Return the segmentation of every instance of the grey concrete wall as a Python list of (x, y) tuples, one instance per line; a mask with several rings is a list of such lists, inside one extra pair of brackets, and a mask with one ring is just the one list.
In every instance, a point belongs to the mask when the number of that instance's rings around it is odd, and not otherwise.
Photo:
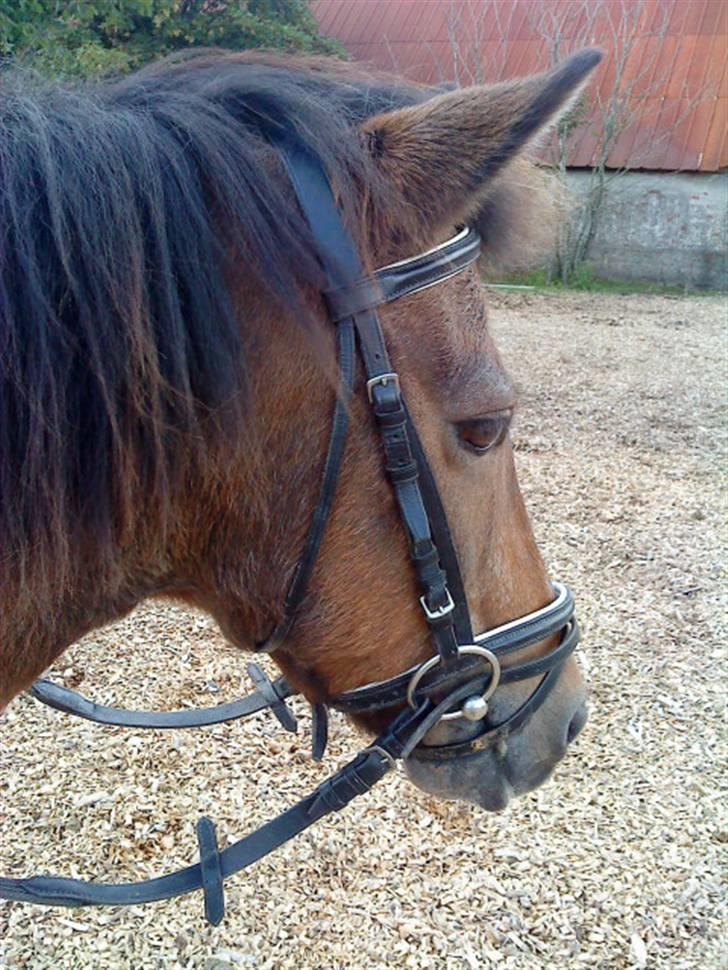
[[(693, 288), (728, 289), (728, 171), (712, 175), (628, 172), (612, 182), (588, 255), (596, 275), (606, 279), (641, 280)], [(576, 192), (584, 191), (590, 173), (571, 171), (567, 175), (569, 187)]]

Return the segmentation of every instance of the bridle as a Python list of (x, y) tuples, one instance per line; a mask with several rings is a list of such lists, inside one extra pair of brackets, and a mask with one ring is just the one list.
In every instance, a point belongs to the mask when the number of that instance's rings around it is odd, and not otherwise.
[[(204, 891), (206, 917), (217, 925), (224, 915), (223, 884), (226, 877), (250, 865), (318, 820), (365, 792), (416, 749), (418, 759), (439, 760), (465, 756), (492, 745), (522, 728), (555, 687), (564, 664), (580, 640), (571, 592), (564, 586), (554, 583), (554, 602), (528, 615), (475, 636), (454, 545), (435, 482), (403, 397), (400, 380), (389, 358), (376, 308), (446, 280), (475, 263), (481, 243), (473, 229), (462, 229), (452, 239), (423, 254), (365, 275), (355, 246), (343, 224), (326, 174), (315, 154), (288, 135), (273, 138), (310, 228), (327, 285), (323, 295), (336, 335), (340, 381), (317, 503), (278, 625), (258, 648), (271, 653), (285, 644), (304, 599), (330, 515), (346, 441), (358, 350), (363, 364), (367, 396), (382, 443), (386, 469), (407, 537), (409, 552), (420, 589), (420, 604), (431, 635), (434, 653), (428, 660), (387, 680), (363, 685), (314, 706), (314, 757), (322, 757), (326, 741), (326, 707), (357, 715), (392, 709), (392, 720), (378, 738), (303, 800), (231, 846), (219, 851), (213, 823), (203, 816), (197, 825), (200, 862), (167, 875), (132, 884), (101, 884), (57, 877), (0, 878), (0, 898), (50, 905), (131, 905), (174, 897), (199, 889)], [(104, 707), (43, 679), (32, 687), (34, 697), (57, 709), (106, 724), (146, 728), (194, 727), (231, 720), (269, 708), (288, 731), (297, 726), (284, 701), (294, 692), (283, 677), (271, 682), (256, 664), (248, 666), (257, 690), (241, 700), (200, 711), (136, 712)], [(531, 695), (503, 722), (488, 725), (488, 700), (499, 685), (541, 677)], [(444, 745), (421, 744), (434, 727), (446, 718), (472, 724), (475, 736)], [(500, 668), (503, 657), (560, 633), (558, 645), (540, 658)]]

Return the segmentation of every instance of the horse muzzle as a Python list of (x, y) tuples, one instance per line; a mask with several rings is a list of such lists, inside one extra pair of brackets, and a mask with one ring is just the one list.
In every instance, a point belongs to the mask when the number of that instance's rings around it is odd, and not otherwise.
[[(585, 693), (579, 677), (575, 684), (567, 674), (579, 639), (579, 628), (574, 615), (574, 600), (569, 588), (554, 582), (555, 600), (539, 610), (474, 637), (473, 644), (459, 646), (457, 663), (448, 665), (437, 655), (387, 681), (369, 684), (333, 698), (330, 705), (351, 714), (364, 714), (406, 702), (417, 723), (410, 726), (400, 754), (408, 777), (419, 787), (440, 797), (470, 801), (492, 811), (504, 808), (512, 794), (527, 792), (544, 782), (586, 721)], [(556, 643), (540, 658), (517, 661), (519, 651), (559, 635)]]
[[(468, 752), (466, 746), (473, 746), (473, 727), (462, 720), (455, 722), (440, 722), (404, 762), (404, 770), (409, 780), (423, 791), (441, 798), (469, 802), (489, 811), (503, 811), (512, 797), (534, 790), (546, 781), (586, 723), (588, 715), (583, 687), (574, 693), (561, 690), (557, 687), (542, 705), (537, 716), (519, 729), (479, 749), (477, 745)], [(491, 706), (492, 718), (507, 722), (508, 712), (503, 709), (508, 700), (504, 696)]]

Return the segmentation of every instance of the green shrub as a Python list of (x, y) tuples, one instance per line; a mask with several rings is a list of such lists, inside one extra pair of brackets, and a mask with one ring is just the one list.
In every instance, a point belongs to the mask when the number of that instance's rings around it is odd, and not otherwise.
[(238, 49), (262, 47), (302, 52), (344, 54), (337, 43), (319, 35), (316, 21), (306, 0), (68, 0), (0, 0), (0, 55), (30, 66), (47, 74), (69, 77), (85, 77), (124, 73), (156, 58), (183, 48), (205, 46)]

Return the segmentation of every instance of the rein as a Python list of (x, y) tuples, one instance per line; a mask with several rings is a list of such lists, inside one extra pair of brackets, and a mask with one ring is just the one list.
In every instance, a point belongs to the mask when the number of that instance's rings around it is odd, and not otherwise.
[[(393, 708), (392, 721), (376, 740), (294, 806), (229, 847), (218, 849), (213, 821), (203, 816), (196, 825), (200, 862), (169, 874), (137, 883), (103, 884), (58, 877), (0, 878), (0, 899), (70, 907), (93, 905), (132, 905), (166, 899), (203, 889), (207, 921), (217, 926), (224, 916), (224, 879), (257, 861), (323, 817), (342, 808), (355, 797), (368, 791), (398, 763), (416, 751), (418, 760), (448, 759), (484, 749), (522, 728), (555, 686), (565, 661), (576, 647), (580, 636), (570, 590), (554, 583), (555, 600), (544, 608), (485, 633), (474, 635), (456, 552), (436, 484), (401, 392), (399, 377), (389, 359), (376, 307), (449, 279), (472, 264), (479, 255), (480, 239), (472, 229), (462, 229), (450, 240), (420, 256), (395, 263), (366, 276), (355, 247), (342, 222), (326, 174), (316, 156), (287, 137), (275, 142), (315, 241), (318, 257), (329, 284), (323, 295), (332, 324), (336, 327), (340, 382), (316, 508), (277, 626), (258, 649), (271, 653), (285, 645), (308, 586), (330, 515), (346, 441), (357, 349), (364, 367), (367, 395), (383, 447), (386, 474), (392, 486), (408, 540), (410, 556), (420, 588), (420, 603), (433, 640), (433, 655), (427, 661), (386, 681), (367, 684), (329, 699), (327, 706), (352, 715)], [(198, 711), (156, 712), (128, 711), (102, 706), (44, 679), (30, 689), (38, 700), (61, 711), (106, 724), (140, 728), (180, 728), (204, 726), (271, 710), (286, 730), (296, 731), (296, 722), (285, 702), (293, 692), (284, 677), (272, 681), (253, 663), (248, 669), (257, 689), (243, 699)], [(499, 685), (541, 677), (526, 701), (501, 724), (488, 725), (488, 700)], [(471, 739), (434, 747), (420, 743), (441, 720), (464, 719), (481, 728)], [(559, 644), (542, 658), (501, 668), (501, 658), (561, 632)], [(326, 742), (326, 705), (314, 705), (314, 757), (322, 757)]]

